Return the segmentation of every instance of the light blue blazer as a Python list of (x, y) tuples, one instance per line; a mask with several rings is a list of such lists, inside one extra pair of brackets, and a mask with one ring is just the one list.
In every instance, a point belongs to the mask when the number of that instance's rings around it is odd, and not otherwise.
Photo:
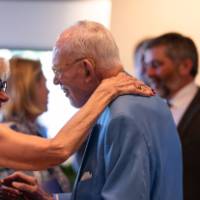
[[(109, 105), (102, 114), (92, 132), (88, 141), (82, 164), (77, 177), (71, 199), (74, 200), (182, 200), (182, 153), (178, 135), (170, 112), (164, 101), (157, 97), (145, 97), (130, 95), (125, 95), (118, 98)], [(59, 197), (60, 200), (69, 200), (65, 194)]]

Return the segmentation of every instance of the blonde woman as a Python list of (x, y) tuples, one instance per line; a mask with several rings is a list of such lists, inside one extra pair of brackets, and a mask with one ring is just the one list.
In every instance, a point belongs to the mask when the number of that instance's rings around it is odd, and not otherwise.
[[(48, 98), (48, 94), (49, 92), (46, 86), (46, 80), (43, 74), (40, 61), (38, 60), (34, 60), (17, 57), (15, 57), (10, 60), (10, 76), (8, 80), (8, 87), (7, 92), (10, 98), (7, 104), (3, 107), (3, 119), (12, 129), (28, 134), (39, 136), (41, 137), (46, 136), (46, 132), (44, 127), (38, 122), (38, 117), (47, 110)], [(70, 187), (69, 182), (67, 178), (59, 166), (40, 171), (35, 171), (32, 173), (28, 172), (28, 174), (31, 174), (35, 176), (46, 191), (55, 193), (60, 192), (70, 192)], [(1, 178), (5, 177), (13, 172), (13, 170), (6, 168), (0, 170), (0, 174)]]

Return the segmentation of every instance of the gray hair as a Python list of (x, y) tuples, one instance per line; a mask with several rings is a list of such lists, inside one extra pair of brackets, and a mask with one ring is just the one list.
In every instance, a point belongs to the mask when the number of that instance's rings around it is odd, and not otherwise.
[(0, 57), (0, 77), (3, 81), (8, 79), (10, 72), (9, 61), (6, 59), (2, 57)]
[(175, 32), (170, 32), (165, 34), (164, 34), (155, 38), (149, 42), (146, 48), (147, 49), (151, 49), (158, 46), (165, 46), (166, 48), (166, 54), (171, 60), (175, 61), (179, 61), (190, 58), (189, 59), (192, 61), (192, 68), (190, 72), (191, 76), (195, 77), (198, 71), (198, 53), (197, 48), (194, 42), (191, 38), (188, 37)]
[(114, 67), (117, 65), (121, 65), (119, 54), (119, 50), (110, 31), (108, 30), (102, 25), (96, 22), (88, 21), (79, 21), (79, 22), (67, 29), (62, 33), (61, 34), (56, 43), (56, 47), (60, 47), (65, 49), (63, 50), (68, 52), (69, 53), (80, 57), (88, 57), (92, 58), (97, 66), (97, 67), (106, 69), (107, 68)]

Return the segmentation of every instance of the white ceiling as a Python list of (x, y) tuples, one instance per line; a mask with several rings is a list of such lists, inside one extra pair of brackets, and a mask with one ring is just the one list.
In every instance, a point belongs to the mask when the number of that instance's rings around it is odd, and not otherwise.
[(64, 29), (78, 20), (87, 19), (97, 21), (102, 23), (108, 27), (110, 26), (110, 22), (111, 4), (110, 0), (84, 0), (80, 1), (52, 0), (30, 0), (26, 1), (22, 0), (3, 0), (5, 1), (0, 0), (0, 23), (1, 27), (0, 36), (0, 48), (16, 48), (47, 49), (51, 49), (54, 42), (59, 33)]

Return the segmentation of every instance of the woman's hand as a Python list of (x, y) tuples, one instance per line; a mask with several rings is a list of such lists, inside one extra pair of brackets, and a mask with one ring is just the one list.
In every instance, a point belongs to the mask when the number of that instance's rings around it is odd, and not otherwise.
[(120, 95), (127, 94), (134, 94), (144, 96), (154, 96), (155, 94), (154, 90), (148, 86), (144, 84), (145, 83), (131, 76), (124, 72), (120, 72), (117, 76), (103, 80), (97, 90), (107, 90), (107, 92), (113, 94), (113, 98), (114, 98)]
[(18, 195), (19, 195), (25, 200), (53, 200), (53, 197), (42, 190), (37, 181), (35, 177), (30, 176), (20, 172), (16, 172), (11, 175), (7, 177), (3, 180), (3, 186), (9, 188), (8, 193), (8, 194), (13, 196)]
[(2, 180), (0, 180), (0, 199), (3, 200), (9, 200), (7, 199), (12, 200), (20, 200), (22, 196), (22, 193), (19, 191), (11, 187), (7, 186), (3, 184), (2, 185)]

